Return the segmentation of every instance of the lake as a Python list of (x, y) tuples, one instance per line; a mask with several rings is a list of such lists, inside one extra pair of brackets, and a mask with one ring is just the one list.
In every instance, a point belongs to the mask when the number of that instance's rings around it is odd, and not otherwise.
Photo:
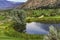
[(32, 23), (27, 23), (26, 26), (26, 33), (31, 34), (48, 34), (49, 32), (49, 26), (53, 25), (54, 27), (60, 28), (59, 25), (60, 27), (60, 24), (47, 24), (34, 22), (30, 22)]

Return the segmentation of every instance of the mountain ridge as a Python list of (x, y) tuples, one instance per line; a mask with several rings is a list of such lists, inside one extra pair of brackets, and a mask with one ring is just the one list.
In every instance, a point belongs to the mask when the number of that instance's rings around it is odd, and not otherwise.
[(23, 2), (18, 2), (14, 3), (14, 2), (7, 1), (1, 0), (3, 1), (0, 0), (0, 10), (3, 10), (15, 8), (17, 6), (23, 4)]
[(60, 6), (60, 0), (29, 0), (24, 4), (22, 5), (17, 7), (17, 8), (24, 9), (36, 9), (39, 8), (37, 9), (42, 8), (59, 8)]

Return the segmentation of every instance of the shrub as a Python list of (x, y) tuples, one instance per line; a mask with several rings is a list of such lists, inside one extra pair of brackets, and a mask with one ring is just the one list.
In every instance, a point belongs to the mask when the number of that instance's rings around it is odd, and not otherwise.
[(14, 21), (15, 21), (14, 25), (14, 29), (19, 32), (23, 32), (26, 28), (25, 26), (26, 26), (25, 18), (26, 16), (24, 10), (13, 10), (13, 15), (12, 16)]
[(60, 31), (55, 28), (52, 26), (50, 26), (50, 29), (49, 34), (45, 36), (43, 40), (60, 40)]

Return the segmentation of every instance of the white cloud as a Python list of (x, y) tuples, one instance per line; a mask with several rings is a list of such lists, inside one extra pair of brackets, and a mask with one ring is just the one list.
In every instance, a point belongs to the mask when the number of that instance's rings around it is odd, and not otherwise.
[(18, 2), (26, 2), (28, 0), (7, 0), (7, 1)]

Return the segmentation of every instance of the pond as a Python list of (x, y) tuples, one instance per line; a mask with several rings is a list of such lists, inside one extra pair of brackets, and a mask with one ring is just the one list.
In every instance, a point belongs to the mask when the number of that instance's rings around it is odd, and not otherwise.
[(59, 25), (60, 27), (60, 24), (47, 24), (34, 22), (30, 22), (32, 23), (27, 23), (26, 26), (26, 33), (31, 34), (48, 34), (49, 32), (49, 26), (53, 25), (54, 27), (60, 28)]

